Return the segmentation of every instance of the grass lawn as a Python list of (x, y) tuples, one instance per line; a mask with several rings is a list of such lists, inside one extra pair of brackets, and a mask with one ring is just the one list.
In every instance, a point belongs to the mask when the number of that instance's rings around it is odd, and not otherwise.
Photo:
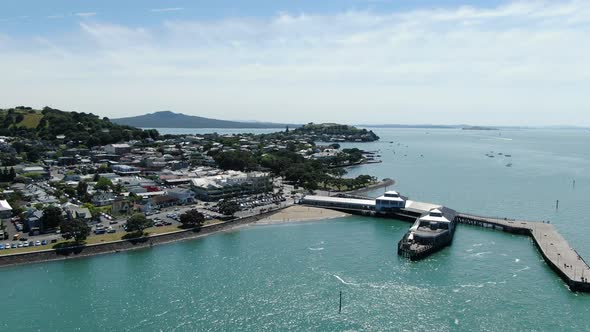
[(23, 127), (31, 129), (32, 128), (37, 128), (43, 116), (43, 114), (39, 113), (35, 113), (31, 114), (28, 113), (24, 114), (24, 118), (21, 122), (16, 125), (19, 127)]

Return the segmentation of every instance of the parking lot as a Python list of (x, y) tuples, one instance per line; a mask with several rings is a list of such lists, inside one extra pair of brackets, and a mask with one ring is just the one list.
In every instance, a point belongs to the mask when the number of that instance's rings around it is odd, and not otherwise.
[[(219, 211), (216, 203), (198, 202), (194, 204), (163, 208), (147, 214), (146, 217), (154, 222), (154, 227), (173, 226), (179, 226), (180, 215), (191, 209), (196, 209), (206, 217), (206, 220), (220, 219), (224, 217)], [(293, 204), (293, 200), (277, 194), (266, 194), (262, 195), (246, 196), (234, 199), (240, 204), (240, 210), (234, 216), (241, 218), (255, 215), (273, 210)], [(15, 223), (6, 222), (6, 231), (9, 237), (7, 240), (0, 240), (0, 251), (8, 248), (15, 249), (33, 246), (46, 246), (50, 248), (52, 243), (63, 240), (61, 234), (57, 233), (43, 234), (31, 236), (16, 228)], [(120, 233), (125, 232), (124, 227), (128, 216), (120, 216), (115, 218), (107, 214), (101, 214), (100, 218), (90, 223), (91, 229), (90, 237), (110, 233)], [(14, 238), (15, 234), (19, 234), (18, 239)]]

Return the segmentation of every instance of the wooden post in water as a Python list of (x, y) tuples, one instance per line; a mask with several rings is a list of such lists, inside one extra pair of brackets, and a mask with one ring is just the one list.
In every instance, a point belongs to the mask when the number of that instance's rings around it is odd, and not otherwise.
[(342, 291), (340, 291), (339, 306), (339, 314), (341, 313), (342, 307)]
[(576, 182), (574, 178), (573, 183), (573, 188), (575, 189)]
[(559, 200), (557, 200), (556, 203), (556, 210), (560, 209), (559, 208)]

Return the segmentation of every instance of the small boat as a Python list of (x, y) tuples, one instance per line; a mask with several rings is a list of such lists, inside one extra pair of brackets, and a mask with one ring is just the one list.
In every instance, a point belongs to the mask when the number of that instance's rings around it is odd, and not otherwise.
[(512, 163), (509, 163), (504, 166), (508, 167), (512, 167)]
[(510, 154), (506, 154), (505, 157), (511, 157), (511, 155)]

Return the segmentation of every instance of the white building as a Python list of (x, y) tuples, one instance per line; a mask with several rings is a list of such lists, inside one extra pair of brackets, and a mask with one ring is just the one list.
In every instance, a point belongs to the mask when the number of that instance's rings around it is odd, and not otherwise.
[(236, 171), (229, 171), (222, 174), (191, 179), (191, 185), (192, 189), (201, 200), (209, 201), (218, 200), (224, 198), (260, 193), (272, 190), (272, 184), (268, 173), (260, 172), (253, 172), (247, 173)]
[(0, 200), (0, 219), (6, 219), (12, 217), (12, 212), (13, 210), (9, 203), (8, 204), (7, 200)]
[(376, 211), (381, 212), (393, 212), (405, 207), (406, 203), (406, 199), (400, 196), (398, 192), (394, 191), (388, 191), (383, 195), (376, 199)]
[(105, 151), (110, 154), (122, 154), (129, 153), (131, 150), (131, 146), (128, 144), (110, 144), (105, 146)]

